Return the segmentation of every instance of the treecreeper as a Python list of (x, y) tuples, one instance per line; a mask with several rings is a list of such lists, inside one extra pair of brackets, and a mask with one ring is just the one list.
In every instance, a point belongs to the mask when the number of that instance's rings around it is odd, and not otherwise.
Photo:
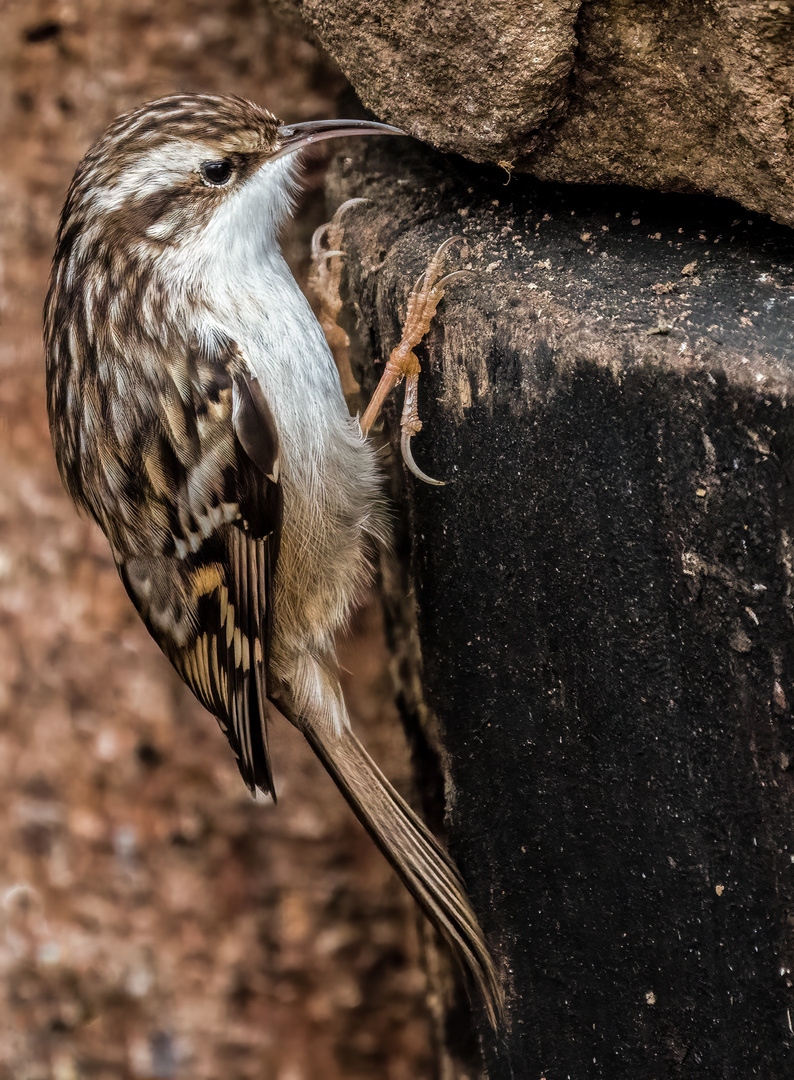
[(112, 122), (77, 168), (62, 211), (44, 316), (49, 420), (59, 472), (74, 502), (103, 528), (125, 588), (157, 644), (227, 736), (247, 787), (276, 797), (267, 736), (269, 719), (283, 716), (300, 730), (370, 834), (468, 973), (492, 1023), (497, 1025), (504, 1000), (494, 964), (458, 871), (429, 831), (387, 781), (352, 732), (338, 677), (334, 640), (371, 580), (377, 548), (389, 542), (388, 516), (373, 446), (364, 436), (386, 391), (405, 376), (404, 456), (411, 467), (410, 438), (420, 427), (415, 413), (416, 359), (412, 350), (426, 331), (447, 279), (439, 276), (443, 252), (437, 252), (411, 295), (403, 339), (387, 365), (381, 395), (359, 422), (349, 416), (329, 347), (279, 248), (279, 230), (292, 211), (297, 182), (296, 151), (317, 140), (356, 134), (403, 134), (383, 124), (342, 120), (283, 125), (268, 111), (236, 96), (178, 95), (148, 103)]

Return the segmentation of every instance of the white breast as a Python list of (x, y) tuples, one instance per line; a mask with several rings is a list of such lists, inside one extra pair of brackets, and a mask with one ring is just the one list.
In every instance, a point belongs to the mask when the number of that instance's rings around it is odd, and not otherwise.
[(370, 578), (373, 541), (384, 542), (389, 529), (373, 447), (362, 439), (357, 422), (349, 416), (332, 355), (319, 325), (281, 255), (277, 238), (280, 223), (290, 208), (290, 159), (267, 165), (238, 192), (223, 202), (206, 228), (193, 238), (189, 260), (182, 259), (179, 269), (184, 288), (202, 299), (206, 322), (196, 330), (210, 336), (219, 331), (236, 342), (261, 385), (275, 418), (281, 444), (279, 470), (284, 496), (284, 516), (274, 594), (272, 598), (274, 623), (270, 669), (298, 714), (318, 717), (337, 727), (347, 722), (335, 672), (334, 635), (347, 621), (352, 605), (360, 598)]

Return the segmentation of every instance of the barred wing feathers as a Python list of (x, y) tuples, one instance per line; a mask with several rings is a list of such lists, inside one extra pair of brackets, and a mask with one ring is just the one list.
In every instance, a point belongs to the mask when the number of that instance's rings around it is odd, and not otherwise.
[(181, 366), (172, 364), (158, 398), (157, 414), (140, 434), (135, 472), (145, 488), (143, 536), (168, 529), (161, 543), (130, 545), (116, 558), (124, 585), (153, 637), (202, 704), (216, 716), (235, 753), (245, 784), (275, 796), (267, 739), (267, 674), (271, 628), (271, 598), (281, 529), (282, 493), (278, 477), (279, 442), (274, 419), (258, 382), (249, 375), (244, 359), (231, 341), (209, 349), (192, 348)]

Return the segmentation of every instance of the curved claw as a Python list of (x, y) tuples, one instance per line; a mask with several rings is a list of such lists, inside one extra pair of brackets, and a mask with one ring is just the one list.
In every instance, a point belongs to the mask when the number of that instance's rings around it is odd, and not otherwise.
[(402, 430), (400, 446), (402, 456), (408, 470), (420, 480), (428, 484), (436, 486), (445, 486), (446, 481), (440, 481), (432, 478), (423, 472), (416, 463), (412, 455), (411, 444), (412, 433), (406, 430)]
[(411, 294), (418, 294), (420, 291), (424, 283), (427, 273), (427, 269), (420, 274), (415, 283), (411, 291)]
[[(418, 278), (414, 285), (412, 292), (417, 293), (427, 284), (438, 290), (459, 275), (470, 274), (475, 272), (467, 270), (456, 270), (437, 280), (436, 275), (439, 270), (443, 255), (453, 244), (466, 242), (463, 237), (453, 236), (444, 241), (435, 252), (427, 268)], [(431, 280), (428, 282), (428, 275)]]
[(466, 269), (459, 269), (449, 273), (440, 279), (435, 283), (435, 287), (439, 288), (443, 287), (452, 281), (462, 276), (478, 277), (477, 273), (474, 271)]
[(311, 241), (311, 251), (313, 260), (318, 260), (323, 255), (322, 247), (332, 222), (326, 222), (314, 230)]
[(314, 231), (311, 242), (312, 257), (316, 261), (323, 257), (327, 258), (340, 252), (322, 252), (322, 246), (330, 230), (339, 226), (341, 217), (354, 205), (370, 203), (371, 199), (363, 198), (351, 198), (340, 205), (337, 209), (332, 220), (321, 225)]
[(435, 253), (433, 258), (437, 259), (445, 253), (450, 247), (456, 243), (461, 243), (465, 242), (465, 238), (461, 236), (451, 236), (441, 244)]
[(334, 219), (340, 218), (351, 207), (355, 205), (372, 203), (369, 198), (355, 197), (347, 200), (340, 205), (335, 212)]

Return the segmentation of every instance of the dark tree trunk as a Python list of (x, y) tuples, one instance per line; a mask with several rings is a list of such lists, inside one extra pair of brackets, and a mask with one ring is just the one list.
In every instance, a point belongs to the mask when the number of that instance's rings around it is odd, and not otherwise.
[(790, 1075), (794, 1050), (794, 782), (792, 612), (794, 427), (790, 410), (794, 275), (792, 233), (726, 202), (617, 189), (546, 187), (439, 157), (405, 141), (360, 142), (330, 175), (332, 205), (357, 195), (372, 201), (346, 211), (342, 322), (350, 330), (357, 372), (370, 389), (398, 334), (407, 292), (435, 249), (447, 236), (465, 237), (466, 247), (450, 252), (449, 269), (469, 265), (478, 276), (451, 283), (421, 356), (420, 406), (426, 427), (413, 443), (420, 467), (451, 483), (439, 490), (408, 480), (399, 513), (409, 536), (425, 699), (437, 717), (447, 787), (446, 836), (504, 971), (511, 1027), (497, 1040), (480, 1020), (484, 1059), (490, 1080), (781, 1078)]

